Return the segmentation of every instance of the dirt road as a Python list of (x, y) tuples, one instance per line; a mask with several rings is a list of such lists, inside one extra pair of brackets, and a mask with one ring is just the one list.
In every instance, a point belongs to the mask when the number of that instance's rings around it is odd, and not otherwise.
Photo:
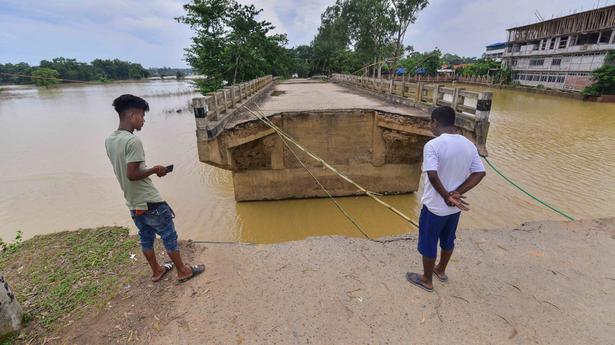
[(382, 244), (359, 239), (324, 237), (273, 245), (187, 245), (187, 254), (193, 262), (204, 262), (207, 266), (206, 274), (181, 286), (176, 284), (174, 273), (159, 284), (148, 283), (146, 275), (140, 282), (129, 288), (98, 315), (92, 315), (70, 325), (56, 342), (60, 343), (223, 344), (615, 344), (615, 218), (567, 223), (553, 222), (530, 223), (515, 229), (459, 231), (457, 245), (448, 273), (450, 281), (445, 284), (435, 281), (435, 293), (428, 293), (407, 283), (405, 272), (421, 270), (414, 233), (405, 240)]

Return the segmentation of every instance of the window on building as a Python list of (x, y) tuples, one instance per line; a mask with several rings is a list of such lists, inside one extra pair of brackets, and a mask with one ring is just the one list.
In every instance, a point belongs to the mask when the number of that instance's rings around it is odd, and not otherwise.
[(540, 81), (545, 82), (546, 82), (548, 78), (547, 77), (546, 75), (542, 75), (540, 78)]
[(544, 65), (544, 59), (531, 59), (530, 62), (530, 66), (540, 66)]
[(555, 38), (551, 38), (550, 40), (549, 49), (551, 50), (555, 48), (555, 40), (556, 40)]
[(546, 40), (542, 40), (540, 44), (540, 50), (545, 50), (547, 46), (547, 42)]
[(527, 50), (531, 51), (538, 50), (540, 45), (540, 41), (532, 41), (534, 42), (529, 42), (527, 46)]
[(608, 31), (603, 31), (601, 34), (601, 36), (598, 43), (604, 43), (608, 44), (610, 40), (611, 35), (613, 31), (614, 30), (610, 30)]
[(559, 42), (558, 49), (562, 49), (567, 47), (568, 40), (569, 36), (564, 36), (560, 38)]
[(559, 83), (563, 83), (565, 79), (565, 78), (564, 76), (561, 76), (557, 77), (557, 82)]
[(561, 63), (562, 59), (560, 58), (556, 59), (552, 59), (551, 64), (552, 65), (559, 65), (557, 66), (561, 65)]
[(517, 64), (517, 59), (512, 59), (511, 62), (511, 66), (516, 66)]
[(588, 34), (580, 34), (577, 38), (575, 45), (596, 44), (598, 41), (599, 33), (590, 33)]
[(548, 82), (555, 82), (556, 78), (555, 76), (549, 76), (548, 78)]

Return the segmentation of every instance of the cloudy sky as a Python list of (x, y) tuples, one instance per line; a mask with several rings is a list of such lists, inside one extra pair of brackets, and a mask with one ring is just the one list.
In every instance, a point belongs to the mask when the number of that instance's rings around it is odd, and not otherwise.
[[(183, 49), (189, 45), (192, 33), (185, 25), (177, 23), (173, 18), (183, 14), (182, 4), (187, 1), (167, 0), (0, 0), (0, 63), (25, 61), (36, 66), (41, 60), (61, 56), (88, 62), (96, 58), (116, 58), (141, 63), (147, 67), (186, 67), (183, 57)], [(479, 56), (486, 45), (507, 39), (505, 29), (536, 21), (535, 10), (546, 19), (596, 7), (615, 4), (614, 0), (432, 0), (426, 9), (418, 15), (418, 21), (409, 28), (405, 44), (412, 45), (420, 52), (438, 47), (443, 51), (468, 56)], [(323, 10), (336, 0), (238, 0), (243, 3), (253, 3), (263, 10), (262, 17), (276, 25), (276, 32), (288, 33), (289, 45), (309, 44), (317, 30)]]

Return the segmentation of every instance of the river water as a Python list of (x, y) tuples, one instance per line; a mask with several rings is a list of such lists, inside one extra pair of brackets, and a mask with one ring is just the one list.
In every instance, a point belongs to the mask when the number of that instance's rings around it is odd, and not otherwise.
[[(10, 241), (19, 229), (28, 238), (38, 234), (108, 225), (134, 226), (124, 205), (123, 197), (105, 153), (104, 139), (117, 125), (117, 116), (111, 106), (112, 99), (123, 93), (131, 93), (145, 97), (151, 105), (143, 131), (137, 134), (143, 139), (148, 164), (175, 164), (174, 172), (163, 178), (153, 177), (154, 182), (177, 213), (176, 225), (182, 239), (271, 243), (322, 235), (361, 236), (327, 199), (238, 203), (234, 201), (231, 173), (199, 162), (197, 156), (194, 118), (188, 106), (193, 94), (188, 83), (179, 81), (156, 81), (152, 82), (97, 85), (72, 85), (50, 90), (22, 87), (1, 91), (0, 100), (0, 237)], [(615, 104), (584, 103), (580, 101), (508, 90), (493, 90), (494, 95), (488, 146), (491, 161), (510, 177), (538, 197), (579, 218), (615, 216)], [(563, 219), (516, 190), (487, 167), (488, 174), (483, 183), (467, 196), (473, 210), (462, 216), (461, 227), (466, 228), (492, 228), (511, 227), (530, 220)], [(337, 199), (373, 237), (399, 234), (414, 230), (395, 215), (366, 197), (348, 197)], [(385, 197), (388, 201), (410, 215), (418, 216), (420, 191), (416, 194)]]

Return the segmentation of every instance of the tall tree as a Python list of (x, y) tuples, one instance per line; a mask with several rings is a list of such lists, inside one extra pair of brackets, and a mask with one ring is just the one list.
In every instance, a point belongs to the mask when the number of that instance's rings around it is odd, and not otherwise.
[(60, 76), (59, 72), (53, 69), (41, 67), (33, 70), (32, 73), (32, 77), (36, 85), (42, 87), (49, 88), (57, 85), (60, 81), (59, 76)]
[(373, 72), (379, 71), (384, 64), (389, 64), (394, 67), (398, 59), (404, 52), (403, 42), (409, 25), (415, 22), (418, 12), (427, 6), (429, 0), (337, 0), (335, 4), (327, 8), (321, 17), (321, 25), (312, 44), (314, 57), (313, 62), (313, 69), (328, 72), (335, 70), (340, 71), (343, 67), (332, 65), (342, 61), (346, 64), (360, 61), (364, 65), (371, 65)]
[(344, 15), (347, 19), (348, 26), (350, 33), (351, 43), (360, 59), (366, 62), (372, 61), (380, 67), (379, 61), (390, 57), (393, 52), (392, 41), (392, 35), (395, 29), (395, 25), (394, 12), (388, 0), (347, 0), (344, 7)]
[(262, 11), (254, 6), (241, 4), (234, 0), (194, 0), (184, 6), (186, 14), (175, 19), (180, 22), (189, 25), (195, 32), (191, 46), (186, 49), (186, 59), (191, 66), (201, 74), (206, 75), (206, 79), (197, 82), (203, 92), (211, 91), (221, 87), (224, 81), (234, 83), (252, 79), (270, 73), (288, 73), (288, 67), (291, 63), (292, 59), (284, 47), (287, 42), (286, 35), (270, 34), (275, 27), (267, 21), (260, 21), (256, 18)]
[(394, 62), (394, 66), (403, 53), (404, 49), (403, 44), (407, 30), (410, 24), (413, 24), (416, 20), (417, 13), (424, 9), (428, 5), (429, 1), (427, 0), (391, 0), (391, 3), (396, 21), (395, 24), (395, 47)]
[(321, 24), (318, 30), (317, 34), (312, 42), (313, 53), (312, 68), (316, 73), (325, 73), (329, 74), (333, 71), (339, 71), (342, 67), (334, 63), (341, 54), (346, 51), (350, 42), (348, 24), (344, 12), (345, 1), (341, 0), (337, 0), (335, 4), (329, 7), (321, 14)]

